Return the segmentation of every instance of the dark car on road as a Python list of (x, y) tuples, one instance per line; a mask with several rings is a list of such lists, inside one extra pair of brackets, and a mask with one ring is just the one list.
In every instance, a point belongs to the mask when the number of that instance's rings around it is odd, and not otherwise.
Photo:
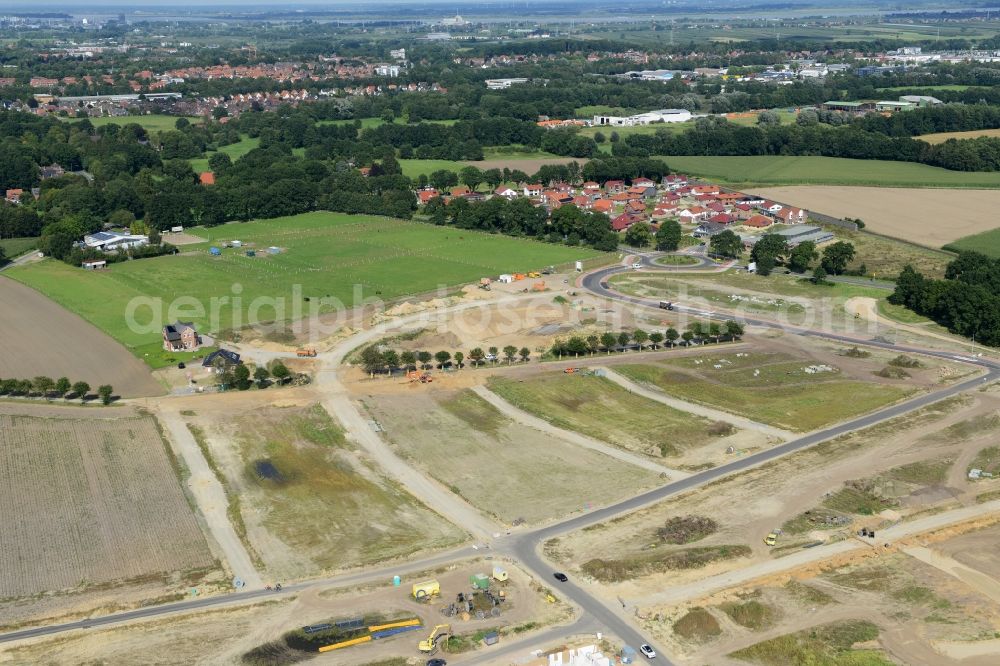
[(567, 582), (568, 578), (565, 574), (560, 572), (557, 572), (553, 574), (555, 579), (560, 582)]
[(434, 658), (426, 662), (426, 666), (446, 666), (446, 661), (443, 659)]

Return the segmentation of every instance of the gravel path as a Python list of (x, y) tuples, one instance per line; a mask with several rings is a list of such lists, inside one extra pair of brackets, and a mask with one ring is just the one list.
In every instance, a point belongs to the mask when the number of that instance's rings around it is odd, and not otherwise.
[(190, 473), (187, 483), (208, 528), (225, 557), (234, 576), (243, 580), (249, 590), (263, 588), (263, 582), (242, 542), (231, 524), (228, 514), (229, 503), (221, 481), (217, 478), (183, 419), (175, 412), (163, 410), (159, 414), (161, 421), (167, 428), (170, 440)]

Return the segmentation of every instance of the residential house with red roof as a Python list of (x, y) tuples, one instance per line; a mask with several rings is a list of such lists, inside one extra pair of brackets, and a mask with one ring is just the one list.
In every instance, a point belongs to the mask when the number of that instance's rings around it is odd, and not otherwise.
[(755, 228), (765, 228), (772, 225), (774, 222), (772, 218), (764, 215), (754, 215), (742, 221), (743, 226)]
[(796, 208), (784, 207), (775, 213), (774, 214), (775, 219), (786, 224), (800, 224), (805, 222), (807, 218), (807, 213), (802, 209)]
[(626, 192), (626, 187), (625, 182), (621, 180), (610, 180), (605, 182), (604, 187), (604, 191), (608, 194), (616, 194)]
[(598, 199), (592, 203), (592, 210), (596, 212), (609, 214), (613, 211), (614, 203), (608, 199)]
[(424, 189), (419, 191), (417, 195), (419, 200), (420, 204), (425, 205), (432, 199), (439, 196), (439, 192), (435, 189), (431, 188), (432, 189)]

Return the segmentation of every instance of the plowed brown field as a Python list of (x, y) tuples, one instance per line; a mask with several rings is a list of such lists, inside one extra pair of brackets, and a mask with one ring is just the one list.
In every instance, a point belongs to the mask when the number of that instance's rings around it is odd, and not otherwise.
[(65, 375), (72, 381), (85, 381), (95, 388), (103, 383), (113, 385), (116, 394), (126, 397), (159, 396), (164, 390), (153, 378), (148, 367), (114, 340), (78, 316), (66, 310), (40, 293), (11, 279), (0, 277), (0, 331), (0, 377), (26, 379), (41, 375), (57, 378)]

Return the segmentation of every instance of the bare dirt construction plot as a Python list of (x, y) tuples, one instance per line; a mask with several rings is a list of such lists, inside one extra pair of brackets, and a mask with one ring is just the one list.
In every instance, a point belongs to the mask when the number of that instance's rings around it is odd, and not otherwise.
[(188, 588), (204, 582), (218, 568), (183, 491), (171, 456), (153, 418), (123, 409), (110, 410), (107, 418), (89, 416), (90, 409), (24, 406), (17, 415), (0, 411), (0, 511), (6, 520), (0, 555), (0, 598), (5, 600), (0, 613), (7, 624), (39, 615), (51, 616), (87, 605), (117, 587), (141, 586), (147, 598), (187, 592)]
[[(656, 613), (658, 591), (702, 580), (709, 576), (753, 564), (769, 562), (813, 542), (847, 538), (863, 525), (879, 529), (887, 524), (931, 509), (953, 506), (957, 500), (974, 502), (975, 484), (951, 480), (911, 465), (923, 462), (928, 467), (944, 459), (959, 460), (965, 450), (978, 450), (978, 441), (968, 440), (939, 445), (948, 429), (997, 409), (994, 396), (975, 395), (949, 399), (912, 413), (830, 441), (616, 519), (572, 533), (546, 544), (546, 552), (564, 567), (603, 582), (608, 596), (618, 595)], [(849, 482), (892, 471), (896, 479), (904, 479), (913, 492), (888, 515), (867, 515), (863, 506), (842, 505), (847, 521), (832, 528), (810, 527), (801, 532), (780, 535), (776, 547), (767, 547), (762, 541), (767, 534), (848, 487)], [(710, 518), (716, 525), (715, 531), (695, 541), (681, 544), (666, 540), (675, 522), (696, 517)], [(711, 551), (690, 551), (681, 562), (693, 566), (679, 566), (676, 551), (713, 547), (718, 557), (708, 561)], [(724, 551), (721, 546), (749, 546), (749, 554), (731, 548)], [(921, 436), (940, 433), (934, 441), (921, 441)], [(725, 455), (728, 460), (736, 459), (742, 452)], [(923, 492), (924, 488), (938, 488), (933, 492)]]
[[(492, 582), (490, 587), (496, 592), (503, 588), (507, 601), (502, 603), (499, 617), (475, 618), (445, 617), (439, 610), (460, 591), (470, 591), (469, 576), (475, 573), (491, 573), (493, 561), (466, 562), (404, 578), (402, 586), (393, 589), (389, 580), (376, 586), (352, 589), (310, 588), (296, 595), (250, 605), (81, 632), (21, 644), (0, 646), (0, 663), (21, 664), (110, 664), (129, 666), (188, 664), (247, 664), (242, 655), (264, 644), (282, 642), (282, 636), (306, 625), (377, 614), (420, 618), (423, 629), (329, 653), (308, 663), (354, 666), (395, 658), (409, 659), (418, 664), (417, 641), (425, 638), (435, 624), (450, 623), (457, 635), (468, 636), (490, 629), (499, 629), (502, 635), (521, 638), (533, 630), (565, 620), (570, 612), (564, 603), (546, 603), (542, 586), (511, 564), (501, 563), (509, 575), (507, 583)], [(440, 583), (443, 596), (431, 603), (417, 603), (408, 597), (413, 582), (435, 577)], [(453, 654), (438, 654), (453, 662)], [(292, 653), (307, 658), (310, 653)]]
[(362, 399), (371, 415), (385, 429), (385, 435), (400, 454), (480, 509), (509, 524), (514, 521), (538, 522), (563, 517), (637, 493), (661, 481), (656, 473), (571, 444), (512, 421), (470, 390), (428, 392), (416, 384), (409, 394), (375, 395)]
[(789, 186), (754, 190), (761, 196), (836, 217), (862, 218), (868, 230), (930, 247), (941, 247), (960, 238), (996, 228), (998, 224), (994, 211), (1000, 206), (1000, 190), (963, 190), (855, 187), (845, 186)]
[(781, 340), (762, 340), (748, 352), (731, 352), (725, 349), (705, 348), (700, 355), (647, 364), (618, 366), (619, 372), (633, 380), (653, 386), (672, 396), (707, 405), (792, 431), (804, 432), (828, 425), (900, 400), (919, 388), (933, 383), (938, 377), (931, 371), (922, 371), (919, 378), (885, 379), (875, 375), (887, 366), (880, 353), (861, 359), (839, 356), (818, 345), (806, 346)]
[(110, 337), (76, 315), (69, 312), (40, 293), (15, 281), (0, 277), (0, 306), (7, 314), (0, 322), (0, 341), (4, 350), (0, 358), (0, 377), (31, 378), (41, 375), (56, 377), (67, 376), (73, 381), (83, 380), (95, 387), (102, 384), (109, 384), (123, 397), (153, 396), (163, 394), (163, 389), (152, 377), (147, 366)]
[(219, 470), (237, 520), (237, 531), (243, 528), (250, 551), (258, 556), (268, 574), (283, 580), (306, 577), (455, 544), (464, 538), (462, 531), (440, 518), (379, 473), (375, 465), (350, 447), (339, 425), (318, 405), (278, 407), (274, 406), (233, 406), (213, 414), (199, 410), (190, 418), (195, 433)]

